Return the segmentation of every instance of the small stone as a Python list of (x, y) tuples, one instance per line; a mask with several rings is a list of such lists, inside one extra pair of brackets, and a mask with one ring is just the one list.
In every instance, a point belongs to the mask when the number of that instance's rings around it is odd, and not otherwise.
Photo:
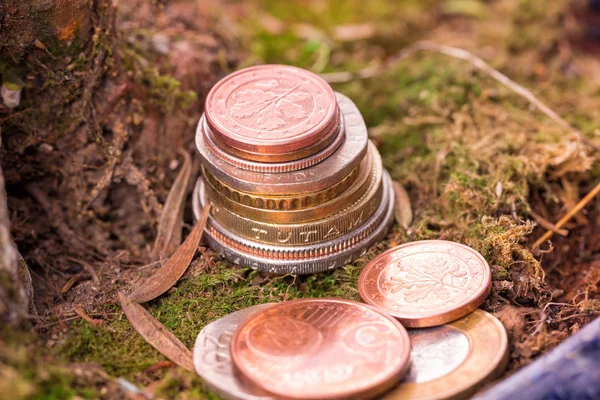
[(152, 45), (153, 47), (158, 53), (166, 55), (170, 52), (170, 45), (171, 45), (169, 37), (167, 35), (160, 33), (156, 33), (158, 34), (153, 35), (151, 39)]
[(5, 105), (10, 108), (14, 108), (19, 106), (21, 98), (21, 88), (15, 89), (9, 89), (4, 82), (0, 90), (2, 99)]

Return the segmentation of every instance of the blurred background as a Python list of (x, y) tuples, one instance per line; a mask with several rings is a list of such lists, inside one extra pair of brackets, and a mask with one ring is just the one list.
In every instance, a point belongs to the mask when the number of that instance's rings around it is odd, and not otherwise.
[[(9, 230), (23, 260), (0, 258), (0, 265), (14, 266), (7, 282), (14, 286), (0, 295), (10, 313), (0, 337), (0, 393), (14, 393), (13, 398), (168, 398), (181, 399), (214, 398), (195, 375), (175, 368), (134, 332), (115, 303), (115, 292), (150, 274), (158, 264), (150, 255), (164, 203), (187, 154), (194, 156), (193, 137), (206, 94), (215, 82), (236, 69), (262, 63), (292, 64), (322, 75), (334, 88), (356, 102), (393, 178), (407, 188), (415, 218), (407, 230), (396, 225), (388, 237), (357, 263), (330, 273), (299, 278), (263, 276), (253, 271), (234, 269), (205, 248), (181, 283), (146, 308), (189, 347), (204, 324), (247, 305), (306, 297), (337, 296), (358, 300), (355, 283), (362, 266), (377, 252), (405, 241), (437, 238), (464, 242), (483, 253), (493, 268), (494, 287), (484, 308), (500, 318), (509, 332), (511, 350), (508, 374), (529, 363), (577, 331), (600, 312), (599, 205), (596, 199), (561, 230), (552, 225), (598, 183), (600, 134), (600, 7), (597, 1), (481, 0), (287, 0), (210, 1), (80, 0), (43, 3), (8, 0), (0, 8), (0, 40), (2, 87), (0, 160), (7, 194), (0, 202), (0, 227)], [(533, 252), (530, 245), (550, 228), (557, 231), (552, 240)], [(562, 122), (541, 112), (519, 88), (548, 106)], [(188, 197), (180, 230), (186, 232), (193, 221)], [(195, 159), (190, 187), (200, 169)]]

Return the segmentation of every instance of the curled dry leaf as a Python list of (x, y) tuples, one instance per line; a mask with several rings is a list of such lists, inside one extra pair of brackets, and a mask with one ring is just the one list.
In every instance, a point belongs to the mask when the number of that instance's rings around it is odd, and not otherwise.
[(171, 188), (164, 205), (160, 218), (158, 226), (158, 230), (152, 253), (155, 256), (163, 256), (171, 254), (181, 243), (181, 235), (184, 205), (185, 196), (191, 175), (192, 167), (191, 157), (188, 152), (181, 149), (179, 151), (184, 159), (183, 164)]
[(141, 303), (149, 301), (159, 296), (168, 290), (179, 280), (190, 264), (196, 251), (203, 233), (210, 211), (211, 205), (207, 204), (202, 211), (201, 216), (185, 241), (161, 268), (155, 273), (147, 279), (136, 289), (130, 294), (130, 298), (134, 301)]
[(410, 225), (412, 221), (413, 215), (411, 203), (410, 199), (406, 190), (400, 183), (394, 180), (393, 185), (395, 196), (394, 215), (397, 223), (406, 230)]
[(118, 292), (118, 297), (122, 308), (127, 318), (135, 329), (149, 344), (166, 357), (186, 370), (193, 371), (193, 360), (191, 351), (172, 333), (169, 331), (140, 305), (134, 302), (122, 292)]

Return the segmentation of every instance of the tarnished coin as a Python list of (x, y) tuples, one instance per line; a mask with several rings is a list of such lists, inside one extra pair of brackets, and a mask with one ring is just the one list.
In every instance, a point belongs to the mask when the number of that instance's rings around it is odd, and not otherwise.
[(216, 137), (228, 145), (248, 152), (273, 154), (293, 152), (315, 143), (326, 134), (338, 110), (334, 93), (330, 86), (319, 76), (303, 69), (282, 65), (261, 65), (240, 70), (229, 75), (217, 83), (207, 95), (205, 110), (207, 122)]
[(239, 324), (252, 315), (273, 305), (271, 303), (257, 305), (232, 313), (205, 326), (198, 335), (193, 350), (193, 359), (195, 370), (203, 379), (210, 388), (224, 398), (235, 400), (266, 400), (271, 398), (261, 390), (240, 381), (235, 375), (230, 355), (230, 342)]
[(382, 308), (397, 318), (407, 327), (425, 327), (439, 325), (455, 320), (470, 313), (485, 301), (491, 289), (491, 272), (488, 264), (481, 254), (469, 247), (458, 243), (440, 240), (427, 240), (405, 244), (391, 249), (381, 254), (371, 261), (362, 271), (358, 283), (359, 294), (365, 302)]
[(350, 99), (338, 93), (336, 94), (345, 125), (345, 136), (343, 141), (334, 153), (318, 163), (303, 169), (286, 173), (265, 173), (246, 170), (235, 166), (217, 156), (211, 149), (204, 138), (201, 124), (199, 124), (196, 134), (196, 144), (203, 167), (218, 179), (227, 185), (241, 191), (249, 193), (264, 193), (267, 187), (270, 194), (294, 194), (322, 190), (330, 187), (341, 180), (357, 167), (366, 153), (368, 137), (365, 123), (358, 109)]
[(280, 398), (291, 399), (329, 399), (373, 397), (389, 389), (401, 379), (408, 368), (410, 348), (409, 337), (404, 328), (394, 319), (368, 305), (340, 299), (303, 299), (278, 304), (254, 315), (240, 325), (231, 342), (231, 354), (235, 367), (247, 378), (256, 385)]
[(386, 395), (385, 400), (463, 399), (469, 397), (482, 383), (497, 376), (506, 366), (508, 354), (507, 335), (503, 326), (493, 315), (481, 310), (476, 311), (452, 323), (435, 327), (409, 330), (412, 345), (410, 369), (402, 383)]
[[(316, 152), (310, 146), (306, 153), (306, 157), (291, 161), (282, 161), (281, 155), (275, 157), (271, 155), (265, 156), (268, 162), (254, 161), (232, 154), (232, 148), (222, 149), (207, 129), (204, 114), (201, 118), (200, 123), (203, 126), (204, 140), (212, 152), (218, 157), (226, 161), (233, 166), (246, 170), (267, 173), (278, 173), (291, 172), (306, 168), (316, 164), (324, 160), (336, 151), (343, 141), (345, 137), (345, 130), (344, 119), (340, 117), (330, 142), (327, 142), (327, 137), (324, 138), (327, 144), (322, 148), (318, 142), (315, 148), (322, 149)], [(289, 159), (291, 157), (283, 157), (283, 160)]]
[[(311, 207), (292, 209), (282, 212), (276, 209), (261, 208), (254, 205), (250, 206), (228, 198), (218, 189), (213, 186), (213, 182), (222, 187), (219, 181), (207, 180), (206, 194), (208, 198), (218, 206), (224, 207), (241, 216), (255, 220), (271, 223), (285, 224), (319, 220), (347, 208), (356, 202), (375, 187), (380, 186), (383, 170), (381, 158), (374, 145), (370, 142), (369, 151), (359, 166), (358, 175), (347, 189), (337, 196), (323, 203), (318, 199), (314, 199), (317, 204)], [(295, 198), (312, 198), (311, 194), (315, 194), (315, 192), (296, 194)], [(232, 197), (238, 193), (230, 191)], [(260, 197), (256, 200), (263, 201)]]

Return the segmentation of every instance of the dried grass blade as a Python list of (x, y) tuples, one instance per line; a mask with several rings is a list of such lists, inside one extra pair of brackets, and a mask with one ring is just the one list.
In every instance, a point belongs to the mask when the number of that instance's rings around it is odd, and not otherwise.
[(138, 333), (154, 348), (170, 360), (189, 371), (193, 371), (193, 360), (191, 351), (173, 334), (169, 331), (146, 311), (141, 305), (134, 303), (131, 299), (121, 292), (119, 292), (118, 297), (122, 308), (127, 318)]
[(192, 168), (191, 158), (188, 152), (180, 149), (179, 152), (184, 158), (183, 164), (171, 188), (166, 200), (159, 220), (157, 236), (154, 245), (152, 253), (155, 256), (165, 256), (170, 254), (181, 244), (181, 232), (185, 197), (190, 179)]
[(159, 296), (171, 288), (181, 277), (187, 269), (195, 254), (204, 230), (210, 211), (211, 206), (208, 204), (203, 208), (200, 218), (184, 242), (162, 267), (146, 280), (136, 289), (130, 294), (130, 298), (135, 302), (142, 303), (149, 301)]
[(407, 192), (405, 188), (398, 182), (394, 180), (393, 183), (393, 187), (395, 195), (394, 214), (397, 223), (406, 230), (410, 225), (412, 221), (413, 217), (411, 202)]

